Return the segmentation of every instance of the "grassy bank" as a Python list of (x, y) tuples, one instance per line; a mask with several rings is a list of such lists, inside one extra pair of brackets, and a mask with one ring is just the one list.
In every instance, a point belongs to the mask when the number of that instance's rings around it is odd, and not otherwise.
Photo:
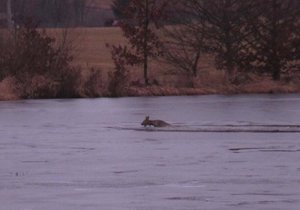
[[(224, 73), (215, 69), (212, 58), (208, 56), (203, 56), (200, 61), (199, 74), (197, 78), (178, 72), (174, 73), (174, 69), (162, 61), (151, 61), (149, 65), (149, 77), (151, 81), (156, 81), (150, 86), (146, 87), (142, 85), (143, 77), (141, 69), (137, 68), (130, 69), (130, 75), (128, 83), (124, 87), (124, 96), (155, 96), (178, 95), (220, 94), (262, 93), (291, 93), (300, 92), (300, 79), (295, 77), (284, 78), (280, 81), (272, 81), (270, 77), (260, 77), (252, 75), (246, 77), (238, 78), (236, 82), (230, 84), (226, 79)], [(114, 70), (114, 66), (111, 57), (110, 50), (106, 47), (106, 43), (117, 44), (125, 42), (120, 29), (115, 27), (108, 28), (76, 28), (67, 30), (68, 39), (72, 41), (74, 58), (72, 65), (80, 67), (82, 78), (77, 90), (80, 97), (87, 97), (110, 96), (108, 89), (109, 80), (108, 73)], [(18, 99), (19, 95), (15, 90), (12, 78), (6, 78), (0, 82), (0, 100), (11, 100)], [(47, 34), (56, 38), (59, 43), (62, 36), (62, 29), (48, 29)], [(95, 79), (92, 88), (95, 94), (89, 94), (84, 83), (87, 79)]]

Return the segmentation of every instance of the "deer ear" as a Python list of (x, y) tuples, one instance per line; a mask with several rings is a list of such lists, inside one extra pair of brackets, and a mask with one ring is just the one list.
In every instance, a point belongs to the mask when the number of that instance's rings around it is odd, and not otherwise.
[(149, 116), (146, 116), (146, 119), (149, 119)]

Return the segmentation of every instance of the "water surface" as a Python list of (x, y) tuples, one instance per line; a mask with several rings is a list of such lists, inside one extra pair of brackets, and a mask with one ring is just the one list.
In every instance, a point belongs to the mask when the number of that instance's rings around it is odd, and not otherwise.
[[(224, 209), (228, 210), (255, 209), (281, 209), (298, 210), (300, 206), (300, 129), (300, 95), (260, 95), (176, 97), (147, 97), (111, 99), (41, 100), (35, 100), (8, 102), (0, 102), (0, 210), (80, 210), (84, 209), (125, 210), (177, 210)], [(163, 128), (144, 128), (140, 124), (146, 115), (172, 123), (173, 127)]]

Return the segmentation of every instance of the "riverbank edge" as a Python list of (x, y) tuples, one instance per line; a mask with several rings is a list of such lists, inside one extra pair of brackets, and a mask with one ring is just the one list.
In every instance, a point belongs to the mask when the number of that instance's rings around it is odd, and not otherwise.
[[(208, 95), (225, 95), (248, 94), (283, 94), (300, 93), (300, 83), (292, 83), (281, 81), (263, 80), (244, 84), (236, 85), (230, 83), (217, 85), (208, 86), (190, 87), (171, 87), (158, 85), (144, 86), (131, 86), (124, 88), (122, 92), (118, 97), (140, 97), (163, 96), (185, 96)], [(4, 88), (0, 86), (0, 101), (23, 100), (11, 89), (6, 87)], [(106, 91), (102, 91), (104, 92), (98, 97), (89, 97), (85, 95), (82, 95), (77, 98), (115, 98)], [(43, 99), (41, 98), (34, 98), (37, 99)]]
[(171, 96), (194, 95), (225, 95), (248, 94), (283, 94), (300, 93), (300, 86), (296, 85), (286, 85), (282, 86), (280, 85), (276, 85), (264, 87), (256, 84), (249, 85), (241, 85), (243, 86), (230, 85), (219, 87), (210, 87), (188, 88), (162, 87), (158, 86), (142, 87), (128, 87), (128, 94), (124, 95), (125, 97), (128, 96)]

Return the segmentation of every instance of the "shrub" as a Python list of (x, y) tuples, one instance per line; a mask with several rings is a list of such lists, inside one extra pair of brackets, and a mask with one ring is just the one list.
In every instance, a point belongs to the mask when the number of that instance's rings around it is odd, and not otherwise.
[(56, 94), (53, 96), (56, 98), (75, 98), (80, 97), (79, 90), (81, 74), (81, 68), (69, 67), (65, 69), (62, 69), (62, 71), (55, 81), (58, 84), (58, 88)]
[(91, 68), (90, 69), (89, 74), (88, 74), (83, 86), (84, 90), (84, 95), (88, 96), (89, 97), (96, 97), (103, 96), (104, 93), (102, 92), (105, 88), (103, 86), (102, 74), (101, 70), (93, 67)]
[(132, 66), (137, 63), (139, 62), (139, 58), (136, 56), (130, 53), (130, 51), (126, 46), (124, 47), (120, 45), (118, 46), (110, 46), (108, 43), (106, 46), (110, 48), (111, 48), (111, 53), (115, 68), (115, 71), (109, 73), (109, 79), (108, 92), (109, 90), (111, 96), (113, 97), (117, 97), (124, 96), (127, 94), (128, 85), (129, 81), (129, 75), (128, 66)]
[(9, 76), (16, 78), (16, 88), (21, 98), (39, 98), (68, 97), (77, 97), (78, 93), (77, 89), (81, 75), (79, 70), (71, 66), (70, 63), (73, 59), (70, 50), (65, 43), (55, 46), (55, 39), (48, 36), (44, 33), (39, 31), (36, 26), (31, 21), (27, 21), (20, 29), (16, 30), (14, 38), (8, 46), (7, 46), (2, 54), (0, 61), (0, 68), (2, 78)]
[(113, 72), (109, 72), (109, 81), (108, 90), (111, 96), (114, 97), (126, 96), (128, 91), (127, 91), (129, 86), (128, 84), (129, 79), (129, 75), (128, 71), (116, 70)]

